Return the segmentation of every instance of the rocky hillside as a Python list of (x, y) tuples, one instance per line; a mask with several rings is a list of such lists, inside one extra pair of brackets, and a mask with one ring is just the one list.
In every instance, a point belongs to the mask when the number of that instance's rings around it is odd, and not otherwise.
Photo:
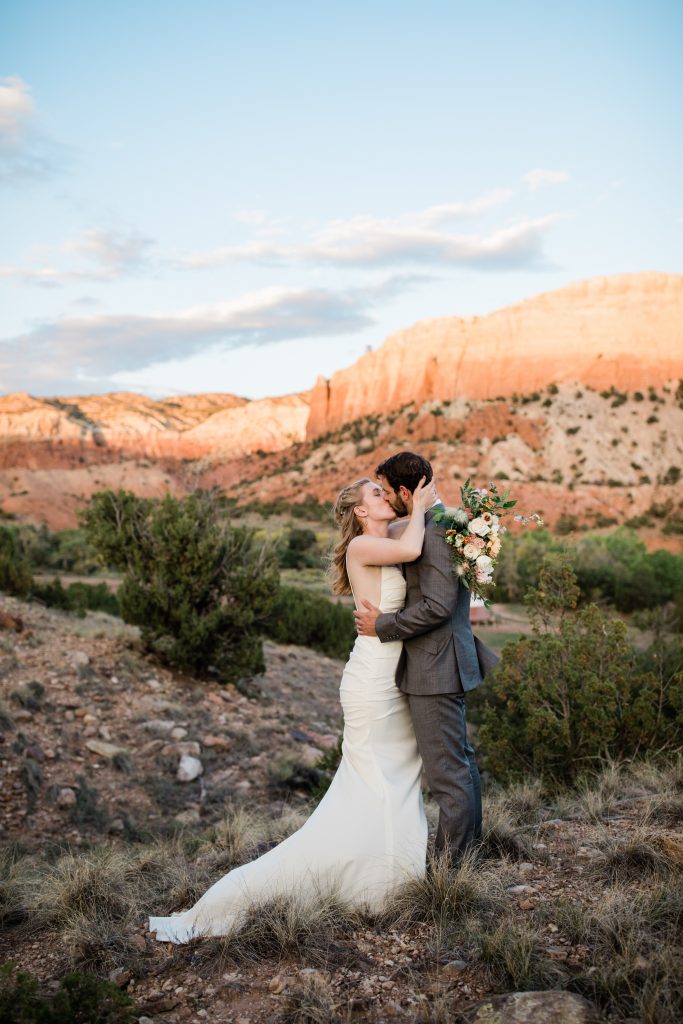
[(25, 394), (0, 397), (0, 508), (5, 515), (62, 528), (76, 524), (77, 512), (97, 489), (125, 487), (144, 495), (179, 494), (199, 484), (222, 486), (241, 503), (283, 498), (296, 502), (307, 496), (329, 501), (345, 482), (372, 472), (380, 457), (409, 444), (433, 458), (444, 500), (456, 500), (464, 478), (510, 480), (524, 507), (541, 510), (552, 525), (562, 512), (577, 516), (580, 525), (638, 519), (645, 539), (680, 547), (683, 404), (683, 276), (642, 273), (584, 282), (485, 317), (426, 322), (398, 335), (328, 382), (319, 382), (310, 394), (248, 402), (235, 396), (205, 395), (155, 402), (140, 396), (121, 394), (62, 399), (35, 399)]
[(233, 688), (168, 673), (139, 652), (135, 631), (100, 614), (78, 619), (4, 597), (3, 609), (24, 621), (23, 632), (0, 631), (0, 763), (4, 780), (0, 804), (0, 957), (34, 973), (49, 994), (72, 968), (110, 979), (133, 999), (134, 1018), (146, 1024), (209, 1020), (218, 1024), (436, 1022), (517, 1024), (521, 1021), (648, 1021), (671, 1024), (680, 1019), (680, 949), (674, 941), (680, 913), (683, 803), (681, 766), (635, 765), (631, 771), (609, 768), (587, 788), (548, 796), (533, 780), (510, 791), (485, 791), (485, 841), (475, 857), (451, 873), (438, 863), (430, 880), (408, 885), (381, 917), (361, 914), (335, 904), (258, 908), (238, 936), (175, 948), (155, 941), (146, 928), (146, 915), (183, 909), (234, 864), (250, 859), (304, 821), (306, 771), (335, 740), (339, 722), (337, 694), (341, 665), (299, 648), (267, 646), (267, 671), (251, 698)]

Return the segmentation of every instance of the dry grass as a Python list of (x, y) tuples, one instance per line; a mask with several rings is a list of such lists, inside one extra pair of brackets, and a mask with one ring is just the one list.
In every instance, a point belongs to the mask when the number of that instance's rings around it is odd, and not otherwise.
[(473, 913), (489, 917), (501, 912), (506, 905), (503, 882), (500, 871), (482, 864), (473, 852), (463, 858), (455, 869), (451, 866), (447, 857), (443, 855), (431, 858), (428, 871), (423, 879), (413, 879), (404, 884), (391, 896), (378, 920), (380, 927), (406, 928), (418, 923), (427, 922), (441, 927), (458, 922)]
[(493, 927), (486, 927), (477, 922), (471, 922), (469, 940), (475, 947), (478, 961), (489, 970), (495, 983), (510, 991), (537, 990), (563, 987), (566, 981), (566, 974), (558, 965), (541, 955), (537, 950), (538, 934), (531, 922), (521, 921), (512, 916), (506, 916)]
[(662, 851), (655, 834), (648, 828), (642, 826), (624, 836), (614, 835), (605, 830), (596, 843), (597, 847), (605, 856), (591, 868), (596, 875), (610, 884), (621, 883), (638, 883), (648, 880), (669, 877), (673, 871), (673, 867)]
[(210, 862), (213, 868), (224, 871), (252, 859), (273, 844), (279, 843), (303, 824), (305, 817), (300, 811), (289, 810), (278, 818), (270, 818), (241, 806), (228, 811), (222, 821), (213, 826), (202, 840), (200, 851)]
[(353, 948), (340, 944), (340, 939), (350, 934), (360, 921), (359, 915), (340, 903), (334, 896), (321, 893), (315, 900), (292, 897), (281, 897), (253, 906), (242, 925), (226, 937), (204, 940), (192, 945), (193, 961), (212, 966), (218, 970), (232, 964), (247, 966), (266, 961), (293, 961), (323, 968), (332, 965), (347, 964), (355, 958)]
[(562, 901), (554, 908), (555, 919), (570, 940), (587, 944), (590, 952), (586, 967), (575, 974), (570, 983), (571, 988), (591, 999), (616, 1020), (631, 1019), (651, 1024), (678, 1024), (683, 1008), (683, 957), (680, 940), (683, 911), (683, 891), (671, 881), (657, 881), (650, 888), (634, 891), (632, 886), (615, 885), (601, 894), (600, 900), (590, 907)]
[(293, 990), (286, 998), (281, 1012), (277, 1019), (279, 1024), (344, 1024), (352, 1019), (348, 1005), (343, 1012), (329, 983), (323, 976), (316, 974), (305, 979), (302, 985)]

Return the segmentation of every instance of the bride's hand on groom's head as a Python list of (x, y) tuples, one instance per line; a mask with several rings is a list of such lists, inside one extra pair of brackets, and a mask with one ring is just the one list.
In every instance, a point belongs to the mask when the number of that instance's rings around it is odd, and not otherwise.
[(413, 506), (424, 511), (432, 506), (436, 500), (437, 494), (434, 479), (426, 483), (423, 476), (413, 494)]

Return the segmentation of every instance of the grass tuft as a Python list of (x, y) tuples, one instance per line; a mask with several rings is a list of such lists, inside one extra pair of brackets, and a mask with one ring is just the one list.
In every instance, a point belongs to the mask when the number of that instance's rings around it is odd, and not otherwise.
[(480, 863), (473, 852), (463, 858), (457, 867), (452, 867), (446, 855), (431, 857), (425, 878), (409, 880), (392, 895), (379, 919), (382, 926), (407, 927), (422, 922), (430, 922), (440, 926), (461, 921), (465, 917), (473, 913), (489, 916), (501, 911), (506, 905), (503, 885), (499, 872)]
[(277, 897), (267, 902), (254, 905), (243, 924), (227, 937), (200, 941), (194, 952), (201, 962), (214, 964), (217, 969), (231, 963), (247, 965), (268, 961), (278, 962), (288, 960), (324, 967), (337, 963), (347, 963), (352, 950), (340, 946), (339, 939), (358, 923), (358, 915), (348, 909), (334, 897), (321, 894), (315, 902), (294, 897)]
[(278, 1019), (278, 1024), (343, 1024), (351, 1019), (348, 1013), (342, 1015), (329, 982), (322, 975), (314, 974), (304, 980), (303, 984), (292, 991), (285, 999), (282, 1011)]
[(621, 882), (641, 882), (645, 879), (666, 878), (672, 873), (673, 867), (657, 842), (655, 834), (642, 827), (635, 830), (624, 838), (606, 833), (597, 845), (605, 857), (594, 865), (593, 871), (610, 884)]

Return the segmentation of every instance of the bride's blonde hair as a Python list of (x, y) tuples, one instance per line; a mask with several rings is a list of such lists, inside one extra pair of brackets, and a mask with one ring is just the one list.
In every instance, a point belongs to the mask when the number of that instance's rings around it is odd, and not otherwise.
[(349, 544), (353, 538), (362, 534), (363, 528), (360, 519), (354, 514), (354, 508), (362, 503), (362, 492), (365, 485), (373, 482), (368, 478), (361, 478), (344, 488), (338, 496), (334, 506), (334, 512), (335, 520), (340, 532), (340, 536), (330, 558), (328, 573), (331, 582), (333, 593), (341, 595), (351, 595), (352, 591), (346, 564), (346, 555)]

